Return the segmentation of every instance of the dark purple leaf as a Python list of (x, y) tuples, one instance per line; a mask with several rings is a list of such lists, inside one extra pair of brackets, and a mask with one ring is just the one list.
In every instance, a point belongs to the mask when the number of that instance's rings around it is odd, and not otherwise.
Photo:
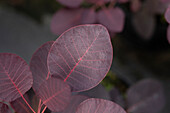
[(137, 83), (131, 87), (130, 88), (127, 92), (127, 101), (128, 109), (127, 111), (131, 113), (159, 113), (160, 111), (163, 107), (165, 103), (164, 95), (163, 92), (163, 88), (160, 82), (156, 80), (152, 79), (146, 79)]
[(85, 0), (89, 3), (98, 4), (98, 5), (102, 5), (111, 1), (112, 0)]
[(49, 78), (50, 74), (47, 67), (47, 59), (48, 53), (50, 49), (52, 44), (53, 44), (53, 41), (49, 41), (51, 42), (48, 42), (44, 44), (38, 49), (36, 51), (33, 55), (30, 62), (30, 69), (31, 69), (34, 81), (33, 82), (33, 88), (35, 91), (36, 92), (39, 88), (39, 87), (43, 82), (45, 80)]
[(14, 54), (8, 53), (0, 53), (0, 84), (1, 82), (0, 89), (0, 100), (8, 102), (10, 102), (20, 97), (27, 91), (32, 87), (33, 80), (31, 72), (28, 65), (26, 63), (22, 58)]
[(104, 9), (100, 10), (97, 14), (97, 18), (99, 22), (107, 27), (110, 31), (115, 33), (116, 32), (121, 32), (123, 29), (125, 17), (124, 12), (121, 10), (123, 9), (121, 9), (117, 7), (117, 8)]
[(108, 100), (100, 99), (99, 99), (92, 98), (88, 99), (82, 102), (78, 107), (76, 113), (126, 113), (120, 106), (113, 102)]
[(59, 35), (65, 31), (65, 30), (69, 29), (69, 28), (77, 25), (80, 24), (81, 15), (82, 11), (81, 9), (75, 9), (69, 10), (71, 9), (67, 10), (69, 9), (62, 9), (60, 10), (54, 14), (54, 15), (51, 22), (51, 28), (52, 32), (58, 35)]
[(71, 91), (70, 92), (70, 87), (62, 80), (51, 77), (47, 80), (43, 82), (43, 83), (40, 87), (37, 93), (41, 100), (42, 100), (43, 104), (44, 104), (52, 111), (56, 111), (58, 112), (64, 110), (70, 101)]
[[(20, 113), (32, 113), (31, 109), (30, 109), (21, 97), (15, 100), (10, 103), (12, 107), (15, 111), (15, 112)], [(24, 97), (29, 104), (31, 105), (31, 102), (27, 94), (25, 94)]]
[(170, 7), (168, 7), (165, 13), (165, 17), (166, 21), (170, 24)]
[(83, 24), (91, 24), (96, 22), (96, 13), (94, 9), (93, 8), (91, 9), (85, 9), (82, 11), (81, 22)]
[(132, 23), (137, 33), (141, 36), (142, 36), (143, 39), (149, 40), (153, 34), (155, 29), (156, 24), (155, 23), (155, 19), (154, 15), (151, 15), (147, 13), (145, 9), (142, 10), (138, 13), (135, 14), (132, 20)]
[(169, 45), (170, 43), (170, 24), (167, 29), (167, 38)]
[(125, 100), (123, 98), (123, 96), (122, 96), (117, 88), (113, 88), (110, 92), (111, 100), (116, 103), (120, 105), (121, 107), (125, 107)]
[(12, 112), (8, 106), (7, 104), (0, 102), (0, 113), (12, 113)]
[(66, 6), (74, 8), (80, 6), (80, 4), (84, 1), (82, 0), (57, 0), (57, 1)]
[(62, 78), (72, 87), (72, 91), (76, 91), (77, 92), (87, 90), (92, 88), (99, 84), (101, 81), (106, 75), (110, 68), (112, 61), (113, 52), (109, 34), (107, 30), (104, 26), (100, 25), (80, 25), (82, 26), (77, 26), (70, 29), (63, 33), (54, 43), (49, 53), (47, 65), (49, 66), (49, 70), (52, 75), (58, 76)]
[(65, 110), (61, 112), (51, 112), (54, 113), (75, 113), (76, 111), (77, 106), (82, 102), (87, 99), (88, 99), (88, 97), (80, 95), (75, 95), (71, 97), (71, 100), (69, 104)]

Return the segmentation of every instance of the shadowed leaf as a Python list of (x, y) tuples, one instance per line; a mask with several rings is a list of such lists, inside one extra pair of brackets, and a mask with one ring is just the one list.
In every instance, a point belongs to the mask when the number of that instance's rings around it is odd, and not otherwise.
[(82, 26), (77, 26), (70, 29), (63, 33), (54, 43), (49, 53), (47, 65), (48, 65), (50, 73), (53, 75), (58, 76), (62, 78), (72, 87), (72, 91), (77, 91), (77, 92), (90, 89), (94, 87), (100, 83), (106, 75), (110, 68), (112, 61), (113, 52), (109, 34), (106, 28), (101, 25), (80, 25)]
[(96, 14), (95, 10), (91, 8), (92, 9), (83, 9), (83, 11), (81, 15), (82, 15), (81, 18), (80, 22), (81, 21), (80, 23), (84, 24), (88, 24), (86, 23), (91, 24), (96, 22)]
[(43, 83), (40, 87), (37, 93), (41, 100), (42, 100), (43, 104), (44, 104), (52, 111), (56, 111), (58, 112), (64, 110), (68, 104), (69, 104), (70, 100), (71, 93), (70, 88), (63, 80), (57, 79), (52, 77), (45, 81)]
[(0, 100), (8, 102), (10, 102), (18, 98), (31, 88), (32, 86), (33, 81), (31, 71), (30, 72), (29, 67), (24, 60), (20, 57), (14, 54), (8, 53), (0, 53), (0, 87)]
[(152, 79), (146, 79), (137, 83), (131, 87), (130, 88), (127, 92), (127, 101), (128, 109), (127, 111), (131, 113), (159, 113), (160, 111), (163, 107), (165, 103), (165, 99), (163, 92), (163, 88), (160, 82), (156, 80)]
[(8, 106), (7, 104), (0, 102), (0, 113), (12, 113), (12, 112)]
[(38, 49), (36, 51), (33, 55), (30, 62), (30, 69), (31, 69), (34, 81), (33, 82), (33, 88), (35, 91), (36, 92), (39, 88), (39, 87), (43, 82), (44, 81), (49, 78), (50, 74), (47, 67), (47, 59), (48, 53), (50, 49), (52, 44), (53, 44), (53, 41), (49, 41), (51, 42), (48, 42), (44, 44)]

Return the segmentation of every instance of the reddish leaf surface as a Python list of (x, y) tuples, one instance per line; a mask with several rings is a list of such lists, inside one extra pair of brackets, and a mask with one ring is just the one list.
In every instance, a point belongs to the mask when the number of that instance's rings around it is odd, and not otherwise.
[(168, 8), (167, 9), (165, 13), (165, 17), (166, 21), (170, 24), (170, 7)]
[(7, 104), (0, 102), (0, 113), (12, 113), (12, 112), (9, 108)]
[(96, 22), (96, 13), (94, 9), (93, 8), (91, 9), (83, 9), (83, 11), (81, 15), (81, 21), (80, 19), (81, 22), (80, 23), (84, 24), (88, 24), (86, 23), (91, 24)]
[(127, 113), (122, 109), (124, 108), (122, 108), (118, 105), (117, 104), (112, 102), (112, 101), (101, 99), (89, 98), (91, 99), (88, 99), (82, 102), (78, 107), (76, 113)]
[(58, 112), (64, 110), (68, 104), (69, 104), (70, 100), (71, 93), (70, 88), (63, 80), (58, 79), (51, 77), (53, 78), (50, 78), (44, 82), (43, 83), (39, 89), (38, 91), (38, 95), (42, 101), (44, 105), (45, 104), (51, 111), (56, 111)]
[(163, 107), (165, 103), (164, 95), (163, 92), (163, 88), (160, 82), (156, 80), (152, 79), (146, 79), (139, 82), (130, 88), (127, 92), (127, 99), (128, 109), (127, 111), (131, 113), (159, 113), (160, 111)]
[(170, 24), (167, 29), (167, 38), (169, 45), (170, 43)]
[(81, 91), (90, 89), (94, 87), (100, 83), (101, 81), (106, 75), (110, 68), (112, 61), (113, 52), (109, 34), (107, 30), (104, 26), (100, 25), (80, 25), (82, 26), (77, 26), (70, 29), (63, 33), (54, 43), (49, 53), (47, 65), (49, 66), (50, 73), (53, 75), (59, 76), (65, 80), (72, 88), (72, 91)]
[(54, 113), (75, 113), (76, 111), (77, 106), (82, 102), (87, 99), (88, 99), (88, 97), (80, 95), (75, 95), (71, 97), (71, 100), (69, 104), (65, 110), (61, 112), (51, 112)]
[(32, 86), (33, 81), (31, 71), (30, 72), (29, 67), (24, 60), (20, 57), (14, 54), (8, 53), (0, 53), (0, 87), (0, 100), (4, 100), (5, 101), (10, 102), (18, 98), (31, 88)]
[(57, 1), (66, 6), (74, 8), (75, 7), (81, 6), (79, 5), (84, 1), (82, 0), (57, 0)]
[(102, 24), (106, 26), (110, 31), (115, 33), (116, 32), (121, 32), (123, 29), (125, 17), (124, 12), (121, 10), (123, 9), (121, 9), (117, 7), (118, 8), (103, 9), (98, 12), (97, 17), (98, 21)]
[(66, 9), (62, 9), (55, 13), (54, 15), (51, 22), (51, 28), (52, 32), (58, 35), (59, 35), (65, 31), (65, 30), (69, 29), (69, 28), (74, 26), (80, 24), (80, 20), (82, 11), (81, 9), (76, 9), (70, 10)]
[[(10, 103), (12, 107), (15, 111), (15, 112), (20, 113), (32, 113), (31, 109), (29, 108), (23, 100), (22, 98), (19, 98), (15, 100)], [(27, 94), (25, 94), (24, 97), (31, 106), (31, 102)]]
[(41, 46), (41, 47), (37, 49), (35, 53), (33, 55), (30, 62), (30, 69), (31, 69), (34, 81), (33, 82), (33, 88), (35, 91), (36, 92), (39, 88), (39, 87), (45, 80), (49, 78), (50, 74), (48, 70), (47, 63), (47, 59), (48, 53), (50, 49), (52, 44), (53, 44), (53, 41), (49, 41), (51, 42), (47, 42)]

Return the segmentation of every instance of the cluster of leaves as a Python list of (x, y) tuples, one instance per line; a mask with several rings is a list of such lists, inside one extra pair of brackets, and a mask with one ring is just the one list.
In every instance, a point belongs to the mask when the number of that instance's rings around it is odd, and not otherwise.
[[(110, 68), (112, 61), (113, 51), (111, 43), (109, 34), (106, 28), (101, 25), (82, 25), (70, 29), (66, 31), (55, 41), (51, 41), (46, 43), (39, 48), (33, 55), (29, 65), (20, 57), (15, 54), (9, 53), (0, 53), (0, 102), (0, 112), (5, 113), (11, 113), (11, 112), (7, 104), (8, 102), (17, 113), (25, 113), (23, 112), (32, 113), (44, 113), (47, 107), (53, 112), (72, 113), (95, 113), (93, 112), (101, 113), (105, 112), (110, 113), (114, 112), (125, 113), (125, 111), (120, 106), (113, 102), (108, 100), (89, 98), (83, 96), (77, 95), (72, 95), (72, 92), (79, 92), (91, 89), (100, 83), (106, 75)], [(31, 98), (25, 93), (32, 87), (36, 95)]]
[[(83, 7), (83, 5), (81, 5), (83, 1), (84, 0), (56, 0), (67, 7), (56, 12), (52, 18), (51, 27), (52, 32), (58, 35), (59, 34), (71, 27), (81, 24), (86, 24), (99, 23), (105, 25), (111, 33), (117, 33), (122, 31), (123, 29), (125, 19), (125, 15), (122, 9), (114, 5), (118, 2), (119, 3), (124, 3), (129, 1), (127, 0), (85, 0), (85, 3), (83, 4), (89, 4), (89, 6), (87, 5), (89, 7)], [(106, 6), (106, 4), (109, 4), (109, 6)]]
[[(63, 8), (55, 13), (52, 19), (51, 26), (51, 28), (52, 32), (58, 35), (59, 34), (71, 27), (81, 24), (85, 24), (98, 23), (102, 24), (107, 27), (110, 32), (114, 36), (115, 32), (116, 33), (122, 32), (125, 22), (125, 14), (122, 9), (121, 9), (119, 4), (130, 3), (127, 6), (129, 5), (129, 10), (130, 8), (132, 19), (131, 17), (131, 22), (134, 29), (141, 37), (142, 38), (146, 40), (150, 40), (155, 32), (157, 15), (163, 15), (170, 2), (169, 0), (85, 0), (83, 3), (83, 0), (56, 0), (60, 3), (66, 7), (64, 8)], [(84, 8), (84, 4), (86, 4), (85, 6)]]

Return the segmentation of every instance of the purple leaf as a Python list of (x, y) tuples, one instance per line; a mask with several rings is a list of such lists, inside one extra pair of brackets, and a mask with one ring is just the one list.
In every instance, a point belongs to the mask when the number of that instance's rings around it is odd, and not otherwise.
[(48, 53), (50, 49), (52, 44), (53, 44), (53, 41), (49, 41), (51, 42), (47, 42), (44, 44), (38, 49), (36, 51), (33, 55), (30, 62), (30, 69), (31, 69), (34, 81), (33, 82), (33, 88), (35, 91), (36, 92), (39, 88), (39, 87), (43, 82), (45, 80), (49, 78), (50, 74), (47, 67), (47, 59)]
[(152, 79), (146, 79), (137, 83), (131, 87), (130, 88), (127, 92), (127, 99), (128, 109), (127, 111), (131, 113), (159, 113), (160, 111), (163, 107), (165, 103), (164, 95), (163, 92), (163, 88), (160, 82), (156, 80)]
[(137, 33), (141, 36), (142, 36), (143, 39), (149, 40), (153, 34), (155, 29), (156, 24), (155, 26), (156, 21), (155, 23), (155, 19), (154, 15), (151, 15), (147, 13), (145, 9), (144, 9), (142, 10), (138, 13), (135, 14), (132, 20), (132, 23)]
[(170, 24), (170, 7), (168, 7), (165, 13), (165, 17), (166, 21)]
[(12, 113), (12, 112), (8, 106), (7, 104), (0, 102), (0, 113)]
[(87, 2), (95, 4), (102, 5), (111, 1), (112, 0), (86, 0)]
[(52, 111), (56, 111), (58, 112), (64, 110), (70, 101), (70, 99), (71, 93), (70, 88), (63, 80), (57, 79), (52, 77), (45, 81), (43, 83), (40, 87), (37, 93), (41, 100), (42, 100), (43, 104), (44, 104)]
[(120, 106), (113, 102), (108, 100), (100, 99), (99, 99), (92, 98), (88, 99), (82, 102), (78, 107), (76, 113), (126, 113)]
[(170, 24), (167, 29), (167, 38), (169, 45), (170, 43)]
[(77, 25), (80, 24), (81, 15), (82, 11), (82, 9), (76, 9), (70, 10), (66, 9), (62, 9), (60, 10), (54, 14), (54, 15), (51, 22), (51, 28), (52, 32), (58, 35), (59, 35), (65, 31), (65, 30), (69, 29), (69, 28)]
[(104, 26), (100, 25), (80, 25), (82, 26), (77, 26), (70, 29), (63, 33), (54, 43), (49, 53), (47, 64), (49, 66), (49, 70), (52, 75), (58, 76), (62, 78), (72, 87), (72, 91), (78, 92), (81, 91), (87, 90), (92, 88), (99, 84), (104, 77), (105, 77), (110, 68), (112, 61), (113, 52), (109, 34), (107, 30)]
[(92, 8), (90, 9), (83, 9), (82, 15), (81, 18), (81, 23), (84, 24), (91, 24), (96, 22), (96, 13), (94, 9)]
[(80, 6), (80, 4), (84, 1), (82, 0), (57, 0), (57, 1), (66, 6), (73, 8)]
[(69, 104), (65, 110), (61, 112), (51, 112), (54, 113), (75, 113), (76, 111), (77, 106), (82, 102), (87, 99), (88, 99), (88, 97), (80, 95), (75, 95), (71, 97), (71, 100)]
[[(30, 109), (21, 97), (15, 100), (10, 103), (12, 107), (15, 111), (15, 112), (20, 113), (32, 113), (31, 109)], [(31, 102), (27, 94), (25, 94), (24, 97), (29, 104), (31, 104)]]
[(124, 12), (121, 10), (123, 9), (121, 9), (117, 7), (117, 8), (104, 9), (100, 10), (97, 14), (97, 18), (99, 22), (107, 27), (110, 31), (115, 33), (116, 32), (121, 32), (123, 29), (125, 17)]
[(0, 53), (0, 84), (1, 82), (0, 89), (0, 100), (8, 102), (10, 102), (18, 98), (31, 88), (32, 86), (33, 81), (31, 71), (30, 72), (29, 67), (24, 60), (20, 57), (14, 54), (8, 53)]

